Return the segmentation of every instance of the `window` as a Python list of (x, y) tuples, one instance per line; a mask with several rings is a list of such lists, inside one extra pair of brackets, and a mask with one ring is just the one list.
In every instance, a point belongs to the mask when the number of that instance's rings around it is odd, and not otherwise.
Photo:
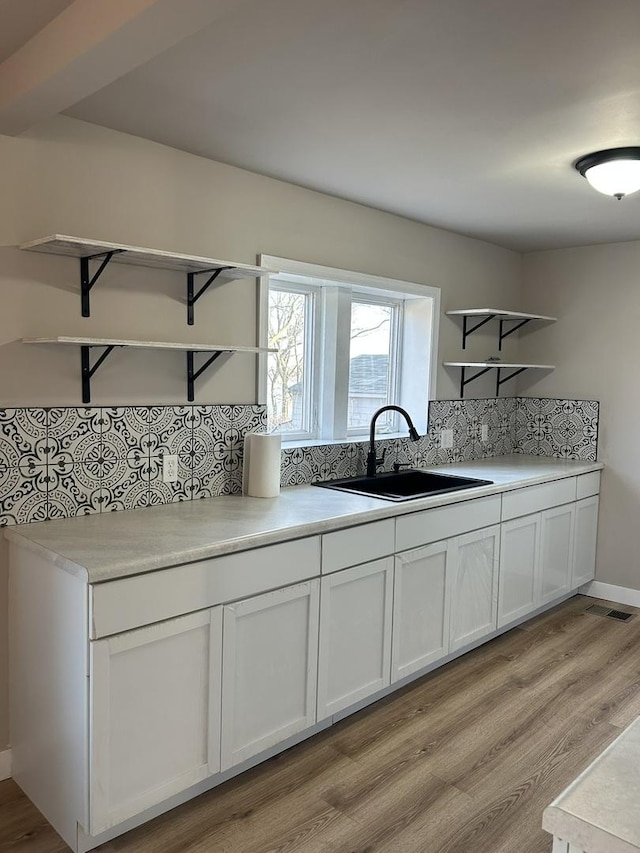
[[(381, 405), (397, 403), (398, 369), (398, 339), (401, 328), (402, 310), (402, 301), (376, 301), (373, 297), (368, 300), (352, 298), (351, 307), (347, 425), (347, 433), (359, 433), (368, 429), (372, 415)], [(389, 412), (382, 415), (377, 427), (380, 432), (392, 432), (395, 426), (395, 416)]]
[(315, 313), (315, 294), (313, 290), (282, 286), (274, 286), (269, 288), (268, 321), (268, 345), (279, 351), (268, 355), (267, 384), (267, 405), (270, 423), (279, 428), (281, 432), (303, 436), (312, 433), (313, 407), (313, 384), (312, 375), (313, 353), (313, 324)]
[[(350, 440), (367, 436), (372, 413), (386, 404), (401, 405), (409, 411), (418, 429), (426, 430), (427, 404), (435, 360), (439, 289), (261, 255), (260, 264), (280, 271), (263, 280), (261, 291), (261, 344), (278, 349), (261, 360), (260, 399), (266, 401), (270, 425), (282, 433), (284, 442)], [(393, 411), (378, 418), (377, 433), (391, 435), (406, 431)]]

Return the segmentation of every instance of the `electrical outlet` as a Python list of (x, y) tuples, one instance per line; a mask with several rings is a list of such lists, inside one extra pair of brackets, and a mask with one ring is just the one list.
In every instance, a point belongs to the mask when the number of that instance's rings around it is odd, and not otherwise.
[(178, 478), (178, 455), (167, 455), (166, 453), (163, 457), (163, 482), (168, 483), (176, 482)]
[(453, 448), (453, 429), (444, 429), (440, 431), (440, 444), (441, 448)]
[(481, 426), (481, 440), (484, 441), (488, 441), (488, 424), (483, 423)]

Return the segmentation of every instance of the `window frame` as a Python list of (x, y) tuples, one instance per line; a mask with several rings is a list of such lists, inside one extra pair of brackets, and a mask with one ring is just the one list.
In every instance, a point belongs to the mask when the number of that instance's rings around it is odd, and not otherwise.
[[(281, 434), (286, 437), (286, 441), (303, 441), (315, 432), (317, 417), (315, 390), (318, 386), (320, 376), (321, 360), (319, 353), (320, 330), (319, 325), (321, 313), (318, 309), (319, 294), (316, 286), (290, 282), (277, 282), (273, 289), (283, 292), (299, 294), (305, 297), (305, 330), (303, 374), (305, 378), (305, 400), (303, 404), (303, 429), (298, 431), (285, 431)], [(268, 405), (268, 373), (265, 368), (265, 398), (263, 402)], [(268, 301), (269, 291), (272, 287), (267, 278), (267, 327), (268, 325)]]
[[(274, 285), (286, 284), (288, 275), (293, 281), (293, 287), (304, 286), (305, 280), (314, 288), (320, 288), (318, 303), (322, 300), (343, 300), (366, 301), (367, 296), (375, 302), (387, 299), (391, 302), (400, 300), (404, 303), (402, 328), (403, 336), (398, 352), (399, 404), (408, 409), (419, 432), (426, 433), (428, 399), (435, 397), (440, 309), (440, 287), (323, 266), (261, 253), (258, 257), (259, 264), (282, 276)], [(314, 351), (313, 378), (318, 390), (318, 410), (314, 415), (311, 434), (301, 435), (282, 433), (284, 445), (314, 445), (364, 440), (367, 436), (366, 432), (347, 430), (347, 413), (335, 410), (348, 405), (346, 393), (343, 401), (335, 400), (339, 396), (332, 390), (333, 403), (327, 399), (326, 389), (335, 387), (335, 381), (340, 362), (347, 365), (346, 374), (343, 366), (339, 379), (348, 392), (349, 373), (348, 368), (349, 353), (347, 345), (346, 360), (344, 352), (336, 352), (333, 366), (318, 352)], [(258, 337), (260, 346), (268, 347), (268, 320), (269, 274), (260, 278), (258, 294)], [(328, 350), (327, 342), (330, 336), (337, 340), (339, 336), (336, 328), (327, 328), (325, 304), (315, 312), (314, 333), (316, 343), (323, 342), (322, 350)], [(259, 403), (267, 403), (267, 354), (259, 356), (257, 382)], [(420, 354), (412, 371), (403, 370), (402, 358), (408, 347)], [(339, 305), (332, 315), (338, 323), (351, 322), (350, 311), (346, 319)], [(400, 432), (384, 434), (388, 438), (405, 435), (403, 425), (399, 424)], [(424, 324), (429, 323), (428, 343), (424, 341)], [(344, 432), (335, 430), (342, 421), (345, 426)], [(409, 322), (413, 327), (413, 333), (406, 334)], [(323, 381), (318, 381), (322, 369)]]
[[(398, 399), (399, 391), (399, 379), (402, 368), (402, 338), (404, 314), (404, 300), (400, 297), (378, 296), (370, 292), (360, 292), (355, 288), (351, 294), (351, 303), (377, 305), (388, 307), (392, 309), (390, 334), (389, 371), (389, 392), (388, 396), (392, 402)], [(368, 435), (369, 427), (350, 428), (347, 413), (346, 433), (347, 439), (357, 439)], [(342, 386), (336, 385), (336, 393), (344, 392), (348, 404), (350, 371), (347, 366), (346, 375)], [(400, 427), (397, 412), (390, 418), (394, 428), (389, 432), (396, 434)], [(378, 423), (378, 430), (383, 436), (382, 419)]]

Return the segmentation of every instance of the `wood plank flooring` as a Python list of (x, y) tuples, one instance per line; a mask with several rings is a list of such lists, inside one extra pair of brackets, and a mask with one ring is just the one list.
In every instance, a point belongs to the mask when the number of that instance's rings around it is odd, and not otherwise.
[[(640, 713), (640, 617), (625, 624), (584, 613), (593, 600), (579, 596), (438, 670), (327, 731), (185, 805), (99, 848), (104, 853), (362, 853), (550, 853), (552, 840), (541, 828), (542, 809)], [(0, 783), (0, 853), (60, 853), (68, 849), (11, 780)]]

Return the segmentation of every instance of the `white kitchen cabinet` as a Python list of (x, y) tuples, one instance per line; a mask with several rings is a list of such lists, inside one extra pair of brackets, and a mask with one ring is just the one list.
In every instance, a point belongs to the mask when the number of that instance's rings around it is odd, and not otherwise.
[(449, 650), (449, 626), (451, 587), (451, 540), (445, 540), (428, 546), (398, 554), (395, 561), (392, 657), (391, 681), (394, 682), (423, 668), (447, 655)]
[(37, 551), (15, 527), (5, 531), (10, 541), (10, 622), (12, 771), (18, 783), (76, 853), (84, 853), (239, 772), (248, 758), (277, 750), (325, 725), (404, 678), (410, 678), (554, 603), (594, 575), (599, 475), (590, 473), (476, 499), (456, 501), (383, 519), (342, 529), (238, 551), (233, 543), (208, 558), (115, 579), (96, 579), (75, 560), (35, 536)]
[(570, 590), (573, 554), (574, 504), (570, 503), (541, 512), (540, 543), (540, 595), (539, 600), (541, 604), (554, 600)]
[(320, 616), (320, 636), (318, 686), (318, 721), (365, 698), (390, 684), (390, 669), (393, 591), (393, 558), (389, 557), (322, 577)]
[(455, 651), (495, 630), (497, 625), (498, 560), (499, 556), (500, 525), (494, 526), (457, 537), (452, 544), (452, 583), (450, 637), (450, 652)]
[(202, 780), (220, 769), (220, 724), (222, 608), (218, 607), (93, 642), (90, 649), (90, 788), (89, 831), (94, 835), (156, 804)]
[(593, 579), (595, 575), (596, 552), (599, 499), (597, 495), (575, 502), (574, 545), (571, 586), (574, 589)]
[(227, 769), (313, 725), (315, 721), (317, 676), (318, 640), (319, 579), (288, 587), (225, 606), (223, 625), (222, 752), (222, 770)]
[(540, 564), (539, 553), (541, 518), (540, 512), (503, 523), (501, 529), (499, 594), (498, 601), (498, 627), (502, 627), (534, 610), (537, 605), (539, 597)]

